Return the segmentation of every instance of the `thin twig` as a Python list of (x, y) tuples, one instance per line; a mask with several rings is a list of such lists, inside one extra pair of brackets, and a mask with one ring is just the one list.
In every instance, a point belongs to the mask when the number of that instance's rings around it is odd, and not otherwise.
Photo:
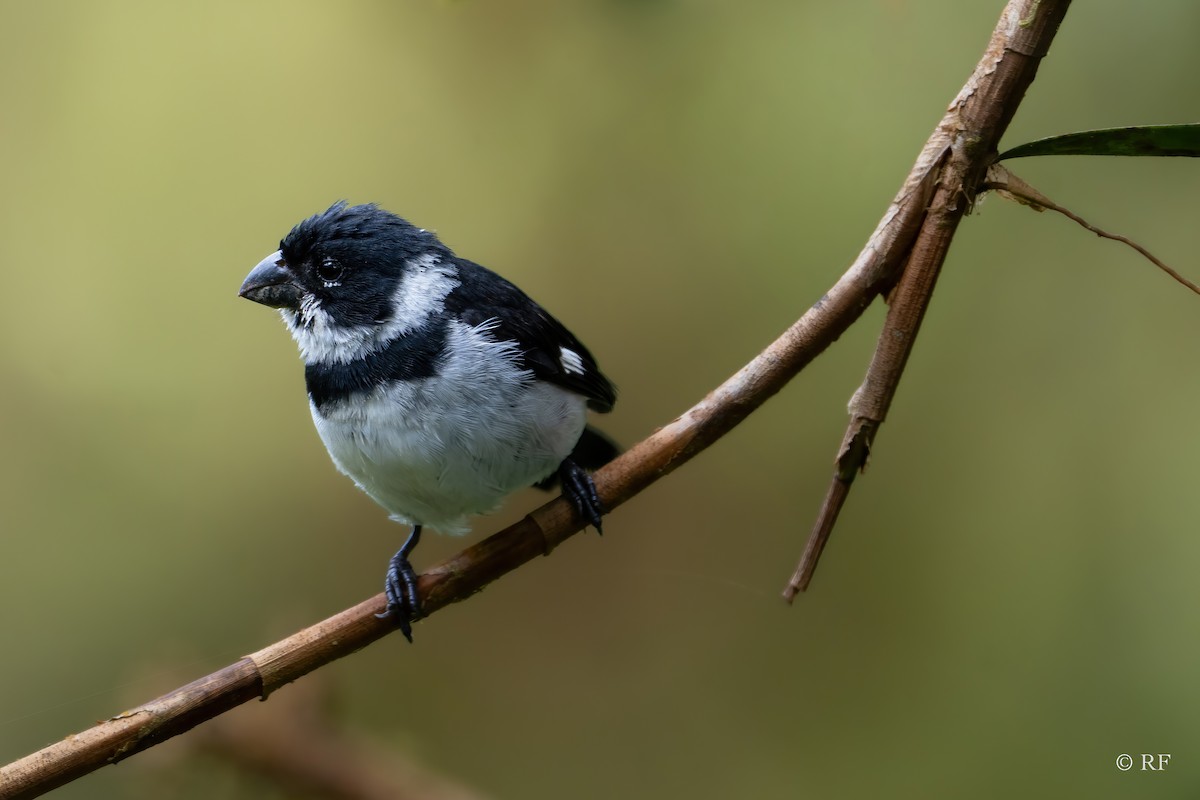
[(1163, 262), (1134, 240), (1122, 235), (1108, 232), (1093, 225), (1067, 208), (1059, 205), (1000, 164), (996, 164), (990, 167), (983, 189), (993, 190), (1002, 196), (1007, 196), (1038, 211), (1046, 209), (1058, 212), (1098, 236), (1125, 244), (1133, 249), (1176, 281), (1195, 293), (1200, 295), (1200, 286), (1190, 280)]
[[(938, 127), (926, 144), (904, 184), (860, 254), (835, 285), (774, 343), (685, 414), (652, 434), (595, 475), (597, 490), (608, 509), (616, 508), (712, 444), (765, 402), (848, 328), (880, 292), (892, 286), (922, 224), (948, 151), (970, 131)], [(386, 605), (381, 594), (199, 680), (52, 745), (0, 769), (0, 800), (34, 797), (105, 765), (117, 762), (253, 698), (263, 697), (314, 669), (357, 650), (393, 631), (393, 627), (373, 616)], [(428, 616), (481, 590), (485, 585), (553, 548), (582, 528), (567, 501), (558, 498), (533, 512), (522, 520), (431, 569), (418, 581), (422, 607)], [(955, 104), (981, 111), (990, 107), (1007, 122), (1019, 104), (1029, 80), (1012, 80), (1009, 56), (1040, 57), (1048, 46), (1055, 26), (1040, 24), (1044, 14), (1059, 19), (1067, 0), (1010, 0), (989, 49), (992, 71), (974, 74)]]
[(831, 485), (798, 564), (782, 595), (789, 602), (808, 587), (820, 556), (856, 475), (866, 468), (876, 434), (886, 418), (958, 224), (970, 208), (982, 184), (998, 144), (1018, 105), (1004, 99), (1021, 98), (1035, 77), (1041, 61), (1068, 8), (1070, 0), (1033, 0), (1027, 3), (1010, 3), (996, 28), (984, 56), (939, 125), (948, 142), (949, 156), (939, 178), (939, 185), (896, 288), (889, 297), (889, 311), (867, 374), (850, 403), (850, 421), (840, 448)]

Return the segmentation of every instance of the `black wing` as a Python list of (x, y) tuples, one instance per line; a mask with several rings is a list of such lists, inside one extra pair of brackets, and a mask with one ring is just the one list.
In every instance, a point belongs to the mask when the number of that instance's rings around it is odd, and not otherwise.
[(611, 411), (616, 399), (616, 388), (600, 371), (588, 349), (562, 324), (512, 283), (482, 266), (456, 257), (460, 283), (446, 299), (447, 310), (469, 325), (480, 325), (491, 320), (496, 321), (495, 333), (500, 338), (518, 342), (524, 360), (523, 367), (530, 370), (539, 378), (586, 397), (590, 408), (601, 413)]

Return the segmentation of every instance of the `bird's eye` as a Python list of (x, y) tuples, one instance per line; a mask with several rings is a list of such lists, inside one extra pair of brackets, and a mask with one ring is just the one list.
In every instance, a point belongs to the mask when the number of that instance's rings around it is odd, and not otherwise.
[(342, 277), (344, 270), (343, 265), (334, 259), (329, 257), (324, 257), (316, 268), (317, 276), (328, 285), (335, 283)]

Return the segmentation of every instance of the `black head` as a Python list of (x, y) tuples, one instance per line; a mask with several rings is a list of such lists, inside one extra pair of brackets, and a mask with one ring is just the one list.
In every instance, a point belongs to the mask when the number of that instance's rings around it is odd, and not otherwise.
[(280, 250), (264, 259), (247, 278), (238, 294), (256, 302), (305, 315), (303, 305), (320, 308), (334, 324), (343, 327), (369, 326), (389, 321), (395, 312), (393, 297), (409, 263), (424, 256), (450, 255), (436, 236), (373, 204), (351, 206), (342, 201), (296, 225), (280, 244)]

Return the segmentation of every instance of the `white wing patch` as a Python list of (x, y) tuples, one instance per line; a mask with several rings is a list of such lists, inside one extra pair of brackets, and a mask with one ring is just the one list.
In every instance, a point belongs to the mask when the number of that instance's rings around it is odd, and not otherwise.
[(560, 363), (566, 373), (584, 375), (584, 369), (582, 359), (580, 355), (572, 350), (564, 347), (560, 347)]

